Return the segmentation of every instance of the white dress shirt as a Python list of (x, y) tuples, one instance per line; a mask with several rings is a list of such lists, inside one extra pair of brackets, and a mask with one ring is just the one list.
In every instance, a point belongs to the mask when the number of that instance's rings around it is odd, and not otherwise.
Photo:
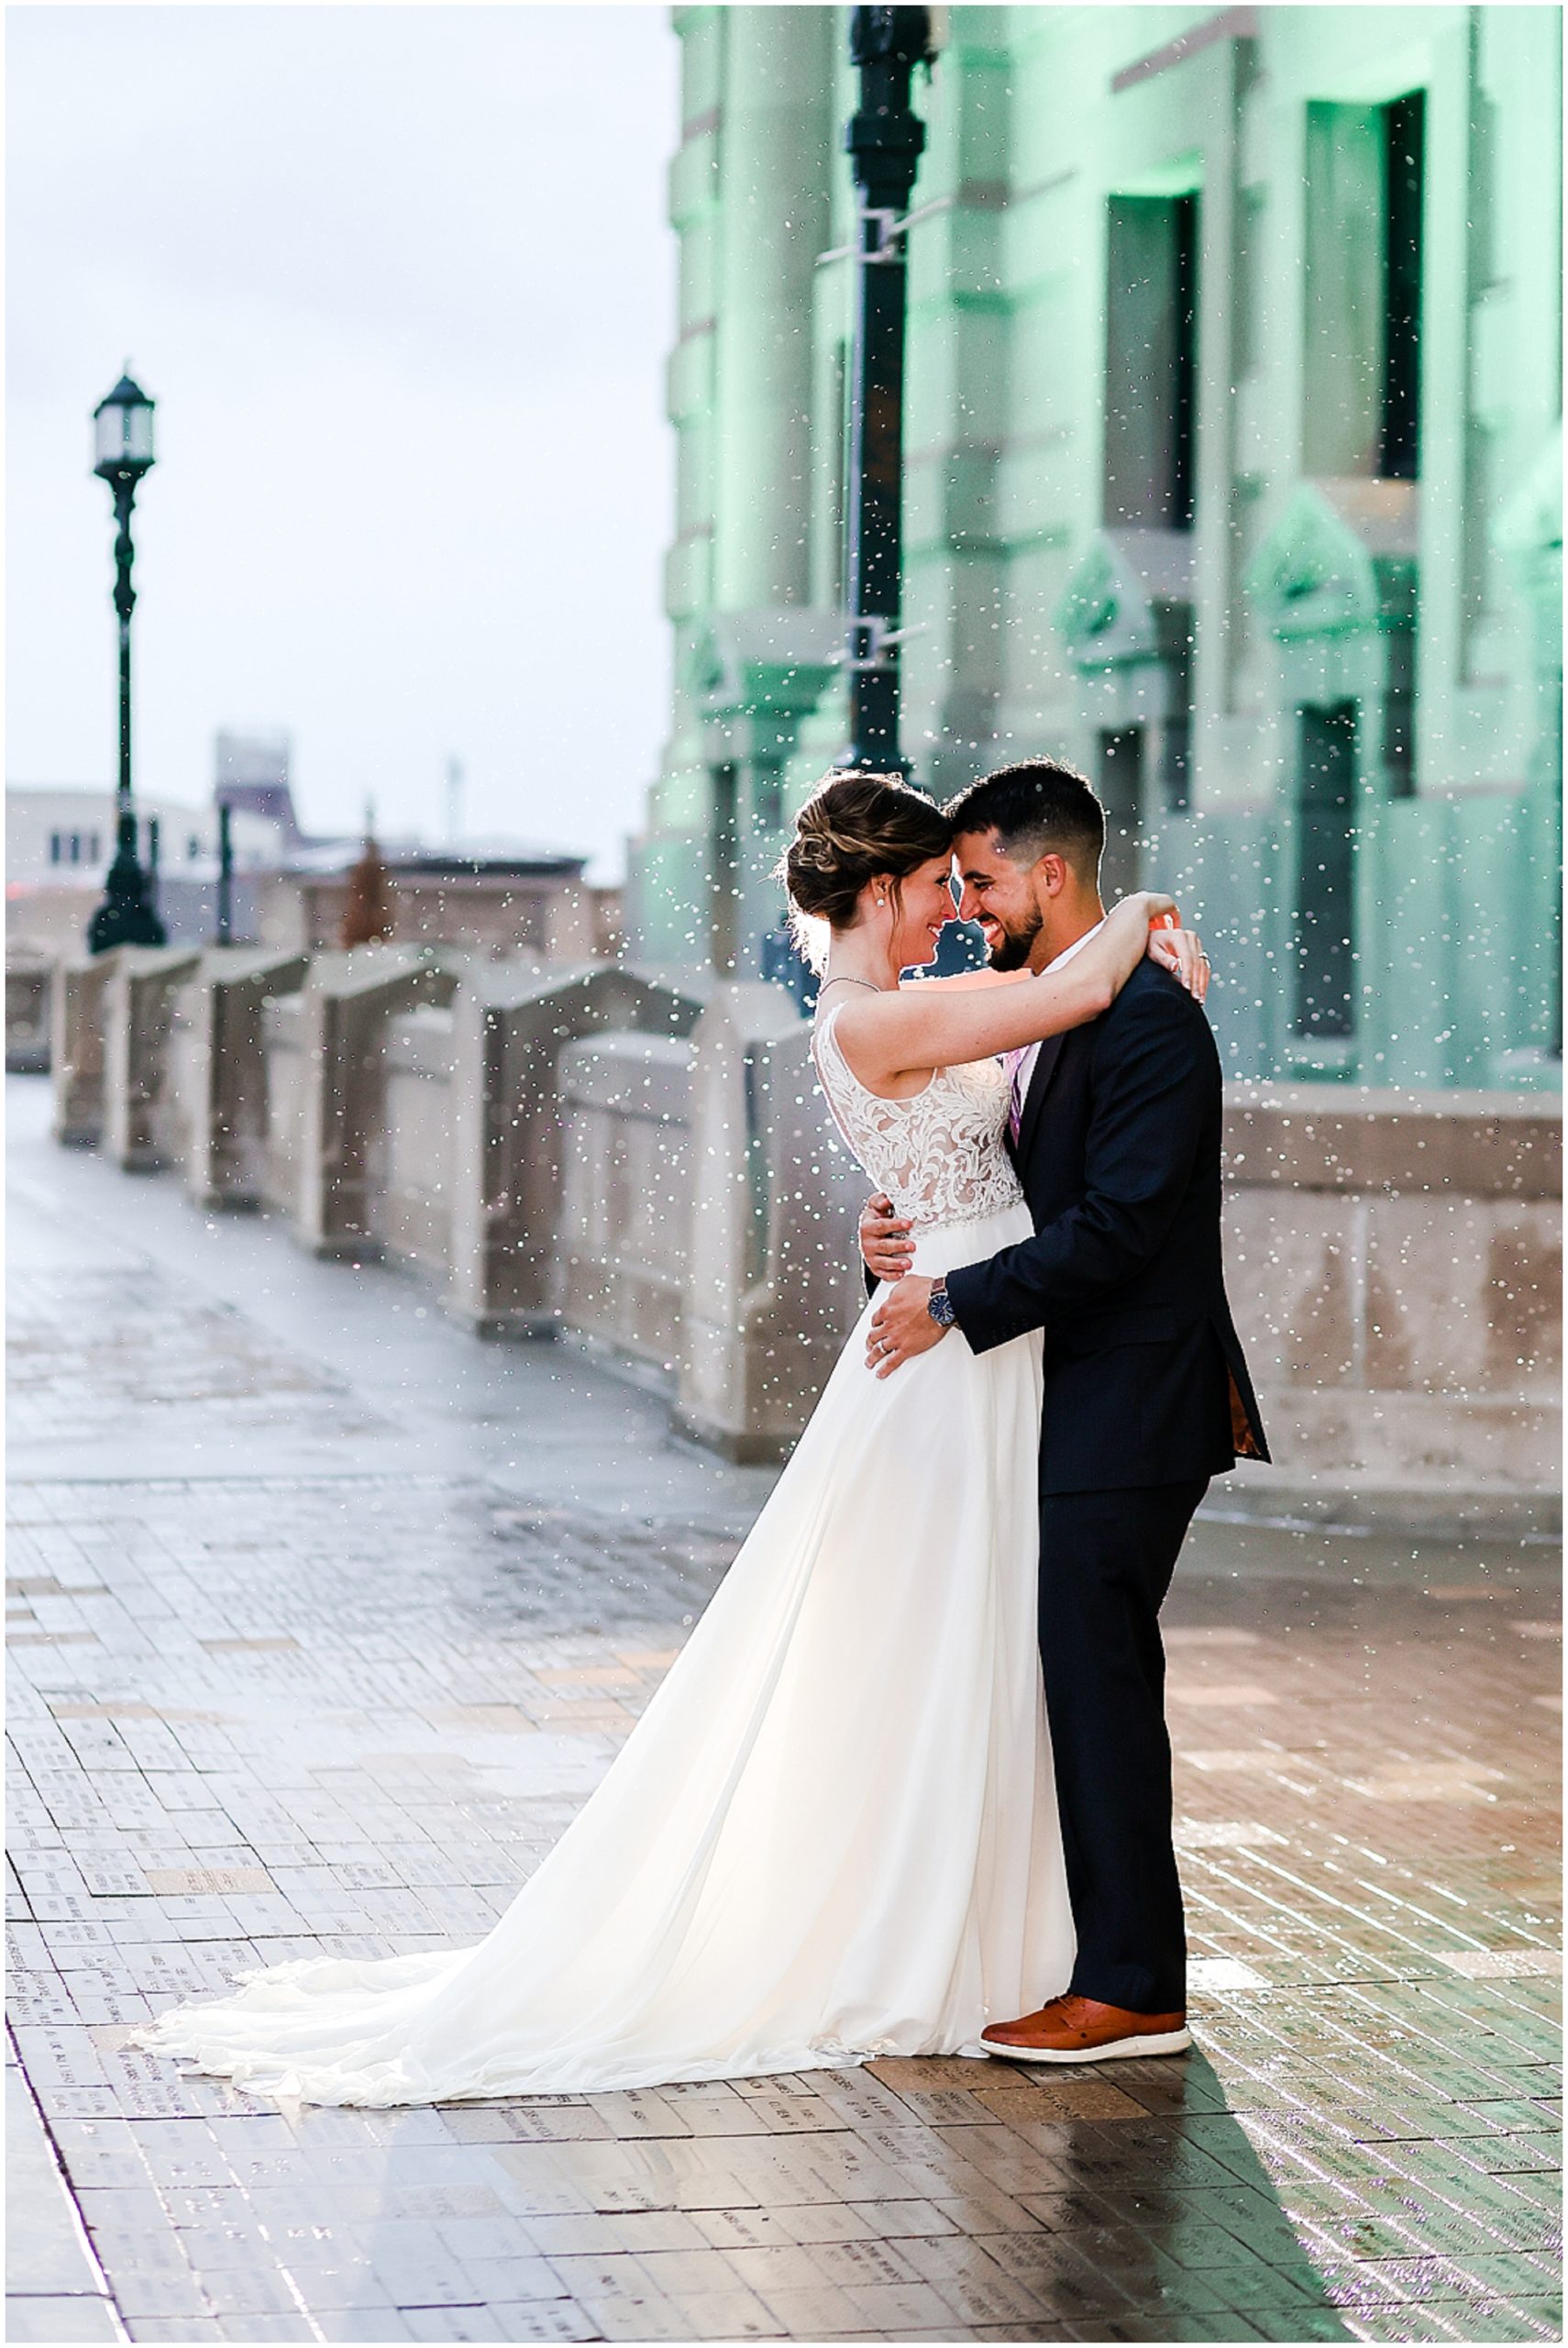
[[(1014, 1081), (1021, 1114), (1032, 1083), (1042, 1043), (1038, 1040), (1027, 1047), (1018, 1068)], [(1097, 935), (1104, 924), (1104, 916), (1059, 955), (1047, 966), (1050, 972), (1059, 971)]]

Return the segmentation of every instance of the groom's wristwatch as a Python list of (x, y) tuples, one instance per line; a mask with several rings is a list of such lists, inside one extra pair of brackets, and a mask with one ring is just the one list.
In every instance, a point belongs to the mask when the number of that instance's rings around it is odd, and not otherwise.
[(928, 1298), (927, 1310), (930, 1317), (939, 1329), (945, 1330), (955, 1324), (955, 1311), (943, 1280), (939, 1279), (933, 1286)]

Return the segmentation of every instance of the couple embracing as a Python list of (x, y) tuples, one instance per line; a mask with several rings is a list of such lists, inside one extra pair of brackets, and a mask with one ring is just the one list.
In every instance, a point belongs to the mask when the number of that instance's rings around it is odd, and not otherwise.
[[(1267, 1449), (1223, 1289), (1220, 1233), (1220, 1074), (1202, 1002), (1209, 969), (1194, 936), (1159, 925), (1172, 901), (1144, 892), (1104, 914), (1097, 892), (1104, 814), (1086, 781), (1038, 760), (988, 776), (944, 811), (892, 777), (833, 775), (801, 811), (783, 869), (793, 912), (822, 973), (812, 1050), (830, 1111), (876, 1191), (860, 1227), (873, 1291), (790, 1460), (690, 1641), (597, 1790), (483, 1942), (447, 1955), (296, 1962), (250, 1976), (226, 2000), (164, 2012), (144, 2041), (262, 2094), (359, 2105), (596, 2090), (808, 2069), (881, 2056), (968, 2052), (1052, 2063), (1176, 2052), (1188, 2043), (1158, 1613), (1189, 1523), (1211, 1476)], [(988, 970), (901, 983), (935, 956), (955, 876), (989, 947)]]

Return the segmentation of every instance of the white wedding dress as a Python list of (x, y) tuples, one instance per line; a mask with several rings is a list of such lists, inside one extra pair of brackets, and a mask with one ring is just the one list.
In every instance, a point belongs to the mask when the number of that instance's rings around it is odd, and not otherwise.
[[(250, 1976), (224, 2001), (177, 2007), (138, 2033), (140, 2042), (260, 2094), (361, 2106), (615, 2088), (833, 2066), (878, 2055), (949, 2054), (973, 2046), (986, 2021), (1029, 2011), (1066, 1987), (1074, 1951), (1036, 1646), (1040, 1340), (1027, 1335), (977, 1357), (955, 1334), (882, 1381), (867, 1371), (862, 1315), (787, 1467), (697, 1628), (598, 1789), (484, 1941), (455, 1954), (291, 1963)], [(817, 1029), (818, 1074), (842, 1132), (867, 1175), (913, 1221), (916, 1269), (933, 1275), (1026, 1236), (1032, 1227), (1004, 1143), (1008, 1080), (992, 1060), (941, 1070), (915, 1100), (885, 1102), (860, 1086), (835, 1044), (831, 1013)]]

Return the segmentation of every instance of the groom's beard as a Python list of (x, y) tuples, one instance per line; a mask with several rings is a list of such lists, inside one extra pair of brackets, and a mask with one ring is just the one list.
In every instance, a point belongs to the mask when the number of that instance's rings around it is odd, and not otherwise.
[(1028, 963), (1035, 941), (1043, 925), (1043, 917), (1037, 908), (1026, 916), (1023, 927), (999, 922), (1003, 933), (999, 943), (991, 947), (988, 953), (988, 967), (999, 971), (1011, 971), (1022, 968)]

